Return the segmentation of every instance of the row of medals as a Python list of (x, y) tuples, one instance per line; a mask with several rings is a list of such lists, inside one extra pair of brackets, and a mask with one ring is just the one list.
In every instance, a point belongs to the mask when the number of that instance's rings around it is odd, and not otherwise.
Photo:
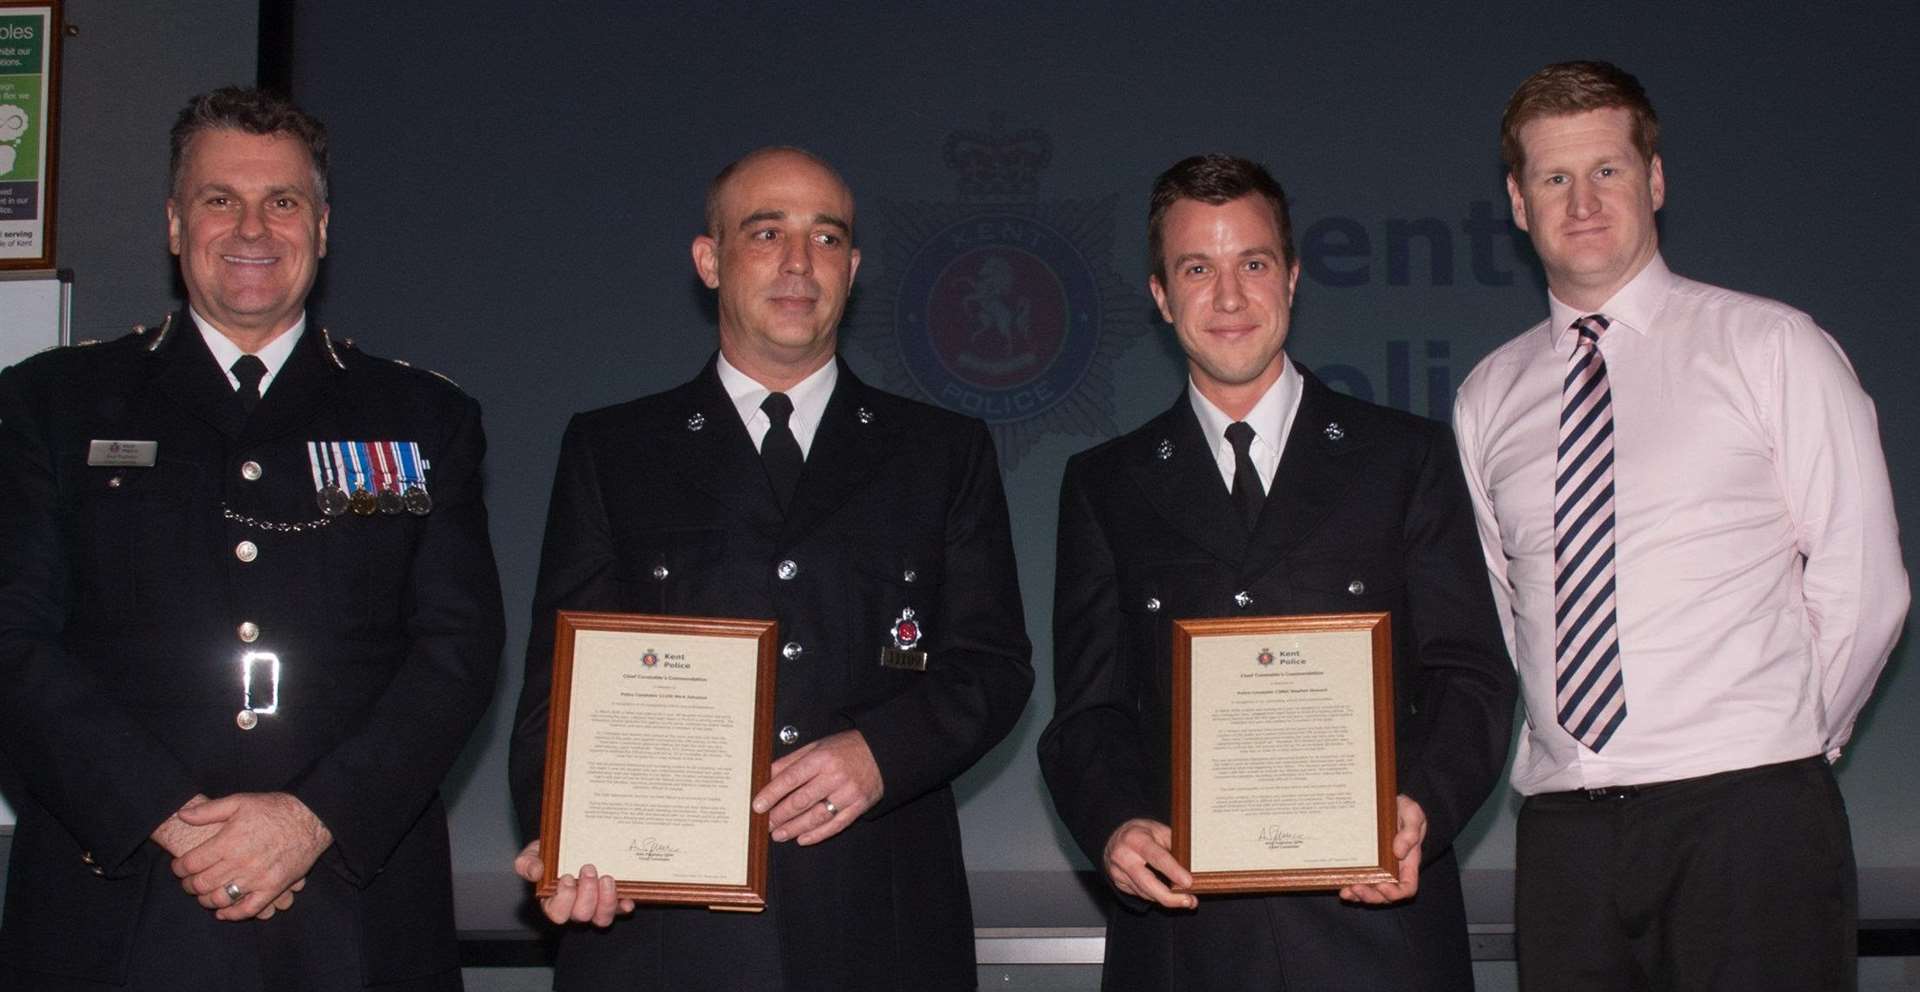
[(328, 483), (316, 493), (320, 512), (327, 517), (337, 517), (350, 512), (362, 516), (371, 516), (377, 513), (395, 515), (404, 511), (417, 516), (426, 516), (432, 510), (432, 499), (423, 485), (416, 483), (410, 485), (403, 491), (396, 487), (375, 492), (364, 488), (357, 488), (350, 494), (337, 483)]

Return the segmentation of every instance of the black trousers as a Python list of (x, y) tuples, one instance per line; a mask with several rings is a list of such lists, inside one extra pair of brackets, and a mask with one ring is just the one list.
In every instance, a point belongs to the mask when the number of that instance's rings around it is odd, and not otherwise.
[(1848, 819), (1836, 781), (1824, 758), (1817, 757), (1591, 796), (1583, 791), (1537, 795), (1525, 800), (1517, 823), (1517, 939), (1521, 988), (1534, 992), (1767, 992), (1851, 992), (1855, 986), (1857, 935), (1856, 877)]

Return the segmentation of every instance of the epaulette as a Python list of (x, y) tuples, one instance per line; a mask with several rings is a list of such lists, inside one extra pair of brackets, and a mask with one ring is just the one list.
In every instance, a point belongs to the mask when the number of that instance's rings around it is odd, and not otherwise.
[[(329, 358), (338, 369), (344, 371), (347, 367), (338, 354), (328, 328), (322, 327), (320, 333), (322, 344)], [(346, 339), (341, 343), (341, 347), (352, 349), (354, 345), (353, 339)]]
[(149, 339), (144, 348), (150, 353), (156, 351), (164, 342), (171, 331), (174, 318), (174, 314), (168, 313), (157, 328), (149, 329), (145, 324), (136, 324), (133, 328), (134, 334)]
[[(453, 386), (456, 390), (465, 391), (460, 385), (449, 377), (435, 370), (422, 368), (418, 369), (410, 363), (399, 359), (384, 359), (396, 365), (412, 370), (426, 372)], [(335, 345), (324, 328), (322, 332), (323, 340), (327, 345), (328, 353), (338, 367), (345, 369), (344, 365), (334, 350)], [(339, 348), (358, 351), (354, 339), (346, 338), (337, 343)]]

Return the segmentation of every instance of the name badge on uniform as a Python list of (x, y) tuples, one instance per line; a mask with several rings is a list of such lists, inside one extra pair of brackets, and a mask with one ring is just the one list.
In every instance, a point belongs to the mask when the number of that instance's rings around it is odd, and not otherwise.
[(928, 652), (915, 649), (924, 636), (924, 630), (911, 607), (905, 608), (889, 630), (894, 643), (881, 650), (880, 664), (884, 667), (916, 671), (925, 671), (928, 663)]
[(157, 441), (127, 440), (97, 440), (90, 440), (87, 461), (88, 466), (139, 467), (153, 467), (156, 463), (158, 446)]
[(418, 443), (389, 441), (310, 441), (307, 445), (317, 500), (322, 514), (331, 517), (352, 513), (362, 516), (407, 513), (424, 517), (432, 510), (432, 500), (426, 488), (427, 463), (420, 455)]

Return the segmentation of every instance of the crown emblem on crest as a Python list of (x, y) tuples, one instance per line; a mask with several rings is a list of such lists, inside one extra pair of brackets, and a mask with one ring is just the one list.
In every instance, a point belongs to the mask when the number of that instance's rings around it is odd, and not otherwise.
[(988, 131), (956, 130), (948, 136), (943, 151), (945, 163), (957, 173), (956, 189), (963, 201), (1000, 201), (1038, 198), (1039, 174), (1051, 162), (1052, 142), (1045, 132), (1030, 128), (1009, 132), (1004, 129), (1004, 115), (995, 114)]
[(1257, 654), (1257, 660), (1260, 665), (1265, 666), (1273, 664), (1275, 660), (1274, 655), (1269, 648), (1264, 648)]

